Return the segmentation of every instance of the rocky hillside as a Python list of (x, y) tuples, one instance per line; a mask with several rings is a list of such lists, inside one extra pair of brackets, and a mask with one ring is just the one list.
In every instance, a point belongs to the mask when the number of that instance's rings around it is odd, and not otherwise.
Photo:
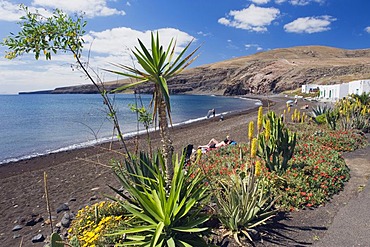
[[(244, 95), (242, 94), (248, 94), (278, 93), (287, 90), (298, 89), (301, 85), (310, 83), (323, 84), (331, 84), (347, 82), (351, 80), (364, 79), (370, 79), (370, 49), (360, 50), (348, 50), (319, 46), (303, 46), (301, 47), (296, 47), (272, 50), (258, 53), (250, 56), (246, 56), (201, 66), (187, 70), (169, 81), (169, 86), (172, 93), (177, 94), (183, 93), (190, 94)], [(58, 88), (52, 91), (54, 93), (91, 93), (95, 92), (91, 85), (80, 86), (64, 88)], [(122, 80), (118, 82), (107, 83), (108, 89), (114, 88), (118, 85), (128, 81)], [(152, 87), (150, 86), (140, 88), (140, 92), (145, 93), (151, 93)]]

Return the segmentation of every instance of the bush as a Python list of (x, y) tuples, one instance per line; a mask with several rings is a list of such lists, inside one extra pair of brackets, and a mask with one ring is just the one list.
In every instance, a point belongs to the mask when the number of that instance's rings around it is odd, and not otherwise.
[(321, 114), (321, 115), (316, 116), (314, 119), (317, 124), (325, 124), (326, 122), (326, 116), (325, 114)]
[(127, 212), (122, 206), (115, 202), (107, 201), (102, 201), (91, 206), (87, 206), (78, 211), (76, 218), (72, 222), (72, 224), (69, 230), (69, 239), (72, 241), (77, 238), (78, 246), (107, 246), (116, 243), (123, 243), (123, 236), (109, 236), (105, 235), (115, 231), (121, 227), (127, 224), (128, 220), (125, 216)]
[(333, 149), (324, 146), (317, 142), (300, 142), (294, 156), (290, 162), (291, 168), (289, 168), (285, 174), (278, 176), (274, 173), (266, 174), (272, 185), (273, 194), (278, 198), (276, 203), (281, 209), (290, 210), (306, 207), (314, 207), (323, 204), (335, 194), (342, 190), (345, 182), (349, 180), (349, 169), (338, 152)]

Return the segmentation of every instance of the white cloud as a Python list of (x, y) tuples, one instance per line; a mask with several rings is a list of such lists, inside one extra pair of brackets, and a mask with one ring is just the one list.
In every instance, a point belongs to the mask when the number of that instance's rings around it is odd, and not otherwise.
[[(84, 38), (87, 44), (84, 47), (88, 47), (92, 42), (91, 51), (99, 53), (114, 55), (118, 53), (126, 52), (128, 49), (132, 49), (133, 47), (138, 45), (137, 39), (139, 39), (146, 45), (150, 45), (150, 33), (153, 31), (144, 31), (144, 32), (125, 27), (119, 27), (98, 32), (90, 31)], [(160, 35), (160, 42), (167, 46), (172, 38), (175, 37), (177, 44), (176, 43), (178, 50), (184, 47), (194, 38), (188, 34), (177, 29), (171, 28), (163, 28), (155, 31), (158, 31)]]
[(33, 6), (36, 6), (52, 8), (58, 8), (64, 11), (69, 12), (80, 12), (84, 13), (88, 17), (103, 16), (118, 15), (125, 15), (125, 12), (122, 10), (118, 10), (114, 8), (107, 7), (107, 0), (62, 0), (64, 1), (56, 0), (34, 0), (32, 3)]
[[(107, 7), (107, 0), (66, 0), (62, 1), (58, 0), (34, 0), (28, 8), (32, 13), (37, 11), (41, 14), (45, 16), (50, 16), (52, 13), (44, 8), (51, 8), (53, 9), (58, 8), (70, 13), (84, 13), (88, 17), (100, 16), (121, 15), (125, 15), (125, 12), (123, 10), (119, 10)], [(19, 4), (15, 4), (9, 1), (4, 0), (0, 0), (0, 21), (19, 21), (20, 17), (25, 15), (24, 11), (21, 9)]]
[(260, 45), (256, 44), (245, 44), (245, 49), (248, 50), (252, 48), (256, 49), (256, 51), (258, 51), (263, 50), (262, 46), (261, 48)]
[(70, 65), (64, 62), (62, 63), (56, 62), (34, 61), (34, 59), (30, 59), (23, 57), (19, 60), (11, 60), (13, 61), (3, 60), (0, 64), (0, 87), (1, 93), (11, 94), (15, 94), (21, 91), (26, 91), (45, 90), (63, 86), (83, 84), (89, 83), (82, 77), (82, 73), (78, 71), (72, 71)]
[[(9, 61), (0, 55), (0, 93), (16, 93), (19, 91), (30, 91), (50, 89), (62, 86), (84, 84), (90, 84), (81, 72), (76, 70), (72, 71), (71, 64), (76, 64), (72, 55), (68, 53), (61, 53), (53, 56), (51, 61), (44, 61), (44, 57), (37, 62), (32, 54), (26, 54), (19, 58)], [(86, 54), (91, 46), (91, 54), (89, 61), (89, 65), (106, 81), (116, 80), (117, 76), (100, 70), (104, 68), (116, 69), (108, 63), (117, 63), (132, 66), (134, 62), (129, 50), (138, 45), (138, 38), (146, 45), (150, 45), (150, 31), (139, 31), (128, 28), (122, 27), (107, 30), (100, 32), (90, 32), (85, 36), (86, 43), (84, 47), (84, 56), (81, 58), (86, 61)], [(174, 37), (177, 41), (176, 46), (178, 51), (183, 48), (194, 38), (192, 36), (177, 29), (169, 28), (158, 29), (160, 36), (160, 41), (166, 49), (170, 39)], [(193, 50), (190, 47), (189, 51)], [(0, 53), (3, 52), (0, 48)]]
[(310, 33), (308, 34), (326, 31), (330, 30), (330, 24), (334, 21), (336, 21), (336, 19), (330, 16), (327, 15), (316, 17), (307, 17), (299, 18), (283, 26), (286, 32), (297, 33)]
[(23, 12), (22, 10), (21, 12), (19, 5), (17, 5), (7, 1), (0, 1), (0, 20), (7, 21), (17, 21), (22, 16)]
[(204, 37), (210, 36), (213, 34), (209, 33), (204, 33), (203, 31), (199, 31), (198, 33), (197, 31), (197, 34)]
[(270, 0), (249, 0), (252, 2), (256, 4), (266, 4), (270, 2)]
[(241, 10), (236, 10), (230, 11), (227, 17), (220, 18), (218, 21), (220, 24), (250, 31), (263, 32), (268, 31), (266, 26), (270, 25), (272, 21), (276, 19), (281, 12), (277, 9), (272, 7), (270, 8), (265, 8), (256, 6), (252, 3), (249, 7)]
[(327, 0), (275, 0), (275, 3), (280, 4), (285, 3), (283, 2), (288, 2), (293, 5), (295, 5), (304, 6), (309, 4), (313, 2), (321, 4), (322, 4)]
[[(6, 1), (0, 0), (0, 21), (8, 21), (10, 22), (19, 21), (20, 17), (25, 15), (25, 13), (23, 9), (21, 9), (19, 4), (14, 4), (10, 2)], [(52, 14), (46, 10), (42, 8), (29, 7), (30, 12), (37, 12), (45, 16), (49, 16)]]
[(365, 31), (368, 33), (370, 33), (370, 26), (369, 26), (365, 28)]

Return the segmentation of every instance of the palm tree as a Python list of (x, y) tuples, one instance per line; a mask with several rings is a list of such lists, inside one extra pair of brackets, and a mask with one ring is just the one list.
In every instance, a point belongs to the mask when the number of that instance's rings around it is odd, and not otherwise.
[(172, 156), (174, 152), (171, 137), (169, 131), (169, 123), (172, 124), (171, 115), (170, 98), (167, 81), (172, 77), (180, 73), (197, 58), (192, 56), (198, 51), (199, 47), (192, 51), (189, 55), (182, 59), (184, 54), (192, 43), (192, 41), (188, 43), (184, 49), (175, 57), (176, 42), (172, 39), (166, 51), (160, 43), (159, 34), (151, 33), (151, 46), (149, 50), (138, 38), (139, 47), (135, 47), (132, 51), (138, 62), (141, 66), (142, 70), (132, 67), (120, 64), (113, 64), (123, 71), (105, 70), (112, 73), (136, 79), (136, 82), (125, 85), (114, 90), (114, 92), (122, 91), (139, 85), (145, 83), (154, 83), (153, 97), (151, 103), (153, 107), (153, 117), (159, 125), (162, 144), (162, 149), (166, 162), (166, 173), (167, 181), (171, 181), (173, 174)]

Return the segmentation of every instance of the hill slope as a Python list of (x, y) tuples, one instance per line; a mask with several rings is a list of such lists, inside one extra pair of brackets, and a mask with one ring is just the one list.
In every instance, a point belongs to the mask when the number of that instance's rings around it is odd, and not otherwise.
[[(172, 94), (177, 94), (181, 93), (194, 94), (241, 95), (248, 93), (254, 94), (273, 93), (278, 93), (287, 90), (295, 89), (304, 84), (312, 83), (321, 84), (335, 84), (360, 79), (370, 79), (370, 49), (358, 50), (347, 50), (329, 47), (319, 46), (303, 46), (301, 47), (296, 47), (272, 50), (251, 55), (232, 59), (189, 69), (169, 81), (169, 86)], [(92, 93), (96, 90), (90, 85), (83, 85), (74, 87), (58, 88), (53, 91), (53, 93)], [(106, 84), (108, 89), (116, 88), (119, 84), (127, 82), (127, 80), (123, 80), (116, 82), (111, 82)], [(140, 92), (145, 93), (151, 93), (152, 87), (150, 86), (140, 87)]]

